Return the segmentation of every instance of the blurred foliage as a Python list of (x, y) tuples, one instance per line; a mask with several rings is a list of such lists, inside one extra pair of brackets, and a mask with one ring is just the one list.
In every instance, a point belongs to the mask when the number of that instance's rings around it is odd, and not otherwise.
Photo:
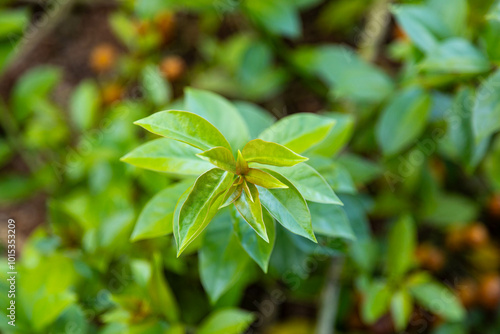
[[(36, 23), (42, 6), (27, 2), (0, 1), (0, 74), (10, 73), (12, 84), (2, 84), (0, 107), (0, 206), (9, 216), (12, 209), (28, 211), (33, 200), (41, 197), (46, 205), (46, 216), (32, 218), (45, 221), (26, 237), (20, 227), (28, 223), (17, 218), (17, 237), (16, 328), (0, 321), (2, 333), (243, 333), (247, 328), (260, 333), (312, 333), (315, 313), (331, 257), (345, 257), (336, 327), (340, 333), (499, 333), (500, 253), (498, 248), (500, 212), (500, 72), (500, 1), (435, 0), (386, 2), (371, 0), (192, 0), (127, 0), (111, 4), (104, 18), (116, 40), (96, 43), (91, 50), (81, 50), (89, 61), (81, 82), (69, 85), (65, 65), (31, 64), (13, 77), (11, 65), (35, 31), (44, 27)], [(290, 232), (267, 215), (263, 218), (271, 243), (265, 243), (232, 209), (222, 210), (205, 231), (178, 256), (172, 229), (177, 200), (206, 168), (206, 162), (178, 147), (179, 169), (164, 170), (171, 142), (146, 133), (132, 123), (164, 109), (188, 110), (211, 120), (237, 147), (269, 128), (274, 141), (300, 131), (301, 122), (286, 124), (298, 112), (313, 112), (336, 122), (321, 141), (300, 151), (344, 205), (307, 203), (318, 244)], [(0, 270), (0, 310), (5, 321), (8, 302), (7, 266)], [(145, 170), (122, 162), (119, 158), (139, 147), (146, 156), (153, 145), (156, 156), (137, 158), (134, 164), (153, 170)], [(302, 170), (287, 177), (295, 184), (312, 170)], [(380, 3), (387, 18), (379, 20)], [(366, 47), (377, 57), (367, 58)], [(318, 184), (304, 184), (314, 191)], [(85, 15), (84, 3), (78, 15)]]

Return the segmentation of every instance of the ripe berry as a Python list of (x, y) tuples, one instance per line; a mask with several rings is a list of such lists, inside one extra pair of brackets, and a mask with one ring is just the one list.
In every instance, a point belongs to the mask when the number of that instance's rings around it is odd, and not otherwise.
[(165, 78), (169, 81), (174, 81), (180, 78), (184, 72), (186, 66), (184, 61), (181, 57), (177, 56), (169, 56), (164, 58), (160, 65), (160, 69)]
[(500, 276), (497, 274), (490, 274), (485, 276), (480, 280), (479, 291), (479, 300), (481, 304), (484, 307), (488, 309), (493, 310), (497, 309), (498, 305), (500, 301)]
[(90, 65), (93, 70), (97, 72), (104, 72), (112, 68), (115, 62), (117, 57), (117, 53), (115, 47), (109, 44), (100, 44), (93, 49), (90, 58)]

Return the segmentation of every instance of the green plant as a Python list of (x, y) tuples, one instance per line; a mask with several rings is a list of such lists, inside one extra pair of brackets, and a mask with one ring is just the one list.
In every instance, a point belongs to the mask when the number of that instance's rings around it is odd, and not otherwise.
[[(200, 235), (220, 209), (232, 204), (240, 216), (272, 250), (274, 240), (270, 240), (266, 225), (273, 224), (264, 218), (271, 216), (283, 226), (292, 232), (316, 242), (309, 209), (305, 200), (328, 204), (342, 204), (334, 192), (321, 175), (312, 167), (306, 164), (307, 158), (298, 154), (312, 148), (325, 139), (336, 122), (328, 117), (309, 114), (298, 114), (284, 118), (261, 132), (256, 139), (249, 140), (250, 134), (247, 124), (234, 106), (221, 97), (211, 93), (190, 89), (186, 94), (187, 109), (194, 108), (199, 114), (173, 110), (159, 112), (135, 123), (155, 134), (168, 138), (153, 140), (127, 154), (122, 160), (139, 167), (180, 175), (200, 175), (193, 185), (189, 185), (175, 206), (169, 206), (173, 213), (155, 227), (163, 231), (172, 231), (176, 241), (179, 255)], [(140, 221), (134, 232), (134, 238), (143, 233), (152, 233), (156, 236), (161, 235), (151, 231), (150, 222)], [(270, 252), (253, 254), (258, 264), (267, 263)], [(222, 127), (220, 131), (200, 114)], [(259, 128), (265, 128), (267, 123), (253, 125)], [(249, 241), (248, 247), (252, 249), (258, 246)], [(240, 242), (245, 243), (247, 235), (243, 241), (240, 233)], [(267, 264), (262, 269), (267, 270)]]

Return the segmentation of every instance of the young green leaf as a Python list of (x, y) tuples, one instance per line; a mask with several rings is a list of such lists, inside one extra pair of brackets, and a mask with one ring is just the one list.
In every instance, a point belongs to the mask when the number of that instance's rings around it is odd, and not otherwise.
[(189, 183), (184, 182), (166, 188), (154, 196), (145, 206), (139, 216), (131, 237), (131, 241), (135, 241), (145, 239), (158, 237), (166, 235), (173, 231), (173, 215), (178, 199), (186, 190), (189, 187)]
[(138, 167), (157, 171), (170, 173), (178, 175), (199, 175), (214, 167), (210, 163), (203, 161), (196, 157), (199, 150), (181, 142), (177, 142), (167, 138), (161, 138), (150, 141), (136, 148), (120, 159), (123, 161)]
[(387, 271), (389, 278), (398, 281), (407, 272), (411, 265), (416, 243), (416, 230), (414, 220), (409, 216), (403, 216), (397, 221), (396, 221), (391, 230), (389, 235), (387, 261)]
[(266, 171), (288, 187), (287, 189), (267, 189), (262, 187), (258, 187), (261, 202), (271, 215), (286, 228), (292, 232), (316, 242), (316, 238), (313, 231), (310, 213), (305, 200), (295, 186), (288, 179), (273, 171)]
[(254, 202), (254, 198), (253, 198), (251, 190), (250, 192), (249, 184), (246, 180), (244, 180), (241, 185), (245, 194), (247, 198), (248, 199), (252, 202)]
[(233, 184), (226, 192), (224, 196), (224, 198), (221, 205), (220, 204), (220, 208), (223, 208), (231, 204), (237, 199), (241, 196), (242, 190), (243, 192), (242, 184), (238, 184), (234, 183)]
[(196, 154), (201, 158), (226, 171), (236, 174), (236, 162), (233, 155), (232, 155), (231, 151), (224, 147), (216, 147), (207, 151)]
[(179, 254), (203, 231), (218, 210), (223, 199), (222, 195), (231, 184), (233, 179), (232, 174), (217, 168), (214, 168), (203, 174), (197, 179), (191, 191), (179, 212), (179, 245), (178, 243)]
[(321, 203), (342, 205), (342, 203), (333, 190), (323, 177), (312, 167), (305, 163), (304, 163), (291, 167), (270, 167), (269, 169), (274, 170), (282, 175), (292, 182), (306, 200)]
[(218, 129), (205, 119), (195, 114), (184, 111), (169, 110), (158, 112), (133, 123), (139, 125), (151, 132), (165, 137), (180, 141), (205, 151), (215, 147), (221, 146), (231, 150), (231, 147), (224, 136), (220, 133)]
[(254, 320), (254, 316), (249, 312), (237, 309), (225, 308), (216, 311), (211, 314), (203, 321), (198, 330), (197, 334), (239, 334), (244, 332), (252, 322)]
[[(269, 243), (269, 239), (266, 231), (266, 227), (264, 223), (263, 218), (262, 208), (259, 197), (259, 193), (255, 185), (249, 183), (248, 185), (250, 196), (247, 195), (246, 191), (241, 194), (235, 201), (234, 204), (238, 212), (263, 240)], [(245, 181), (244, 184), (247, 184)]]
[(238, 175), (243, 175), (248, 173), (249, 169), (248, 164), (241, 154), (240, 150), (238, 150), (237, 155), (236, 167), (236, 171)]
[(404, 91), (395, 97), (383, 111), (376, 127), (376, 131), (377, 139), (385, 155), (392, 155), (400, 151), (408, 146), (421, 134), (425, 127), (427, 121), (427, 117), (430, 111), (431, 101), (429, 94), (418, 88), (411, 88)]
[(258, 138), (265, 141), (277, 143), (282, 145), (297, 153), (301, 153), (323, 140), (334, 125), (335, 121), (329, 118), (313, 114), (293, 114), (295, 115), (288, 116), (280, 120), (260, 134)]
[(311, 153), (320, 155), (326, 157), (331, 157), (338, 153), (343, 147), (350, 139), (354, 129), (354, 124), (355, 120), (353, 116), (348, 114), (340, 113), (335, 113), (331, 112), (325, 114), (326, 117), (330, 117), (336, 121), (336, 124), (331, 129), (327, 136), (321, 142), (309, 149), (306, 153)]
[(250, 258), (240, 244), (236, 235), (233, 230), (228, 210), (222, 210), (220, 214), (215, 218), (208, 228), (203, 240), (203, 243), (199, 251), (199, 269), (201, 281), (204, 288), (208, 294), (211, 302), (214, 303), (227, 291), (232, 287), (247, 273), (248, 267), (251, 263)]
[(256, 185), (269, 189), (281, 189), (281, 188), (285, 189), (288, 187), (279, 180), (268, 173), (261, 170), (260, 169), (250, 168), (248, 172), (245, 176), (245, 180)]
[(244, 158), (247, 162), (252, 162), (269, 165), (288, 167), (308, 160), (308, 158), (299, 155), (282, 145), (271, 142), (267, 142), (260, 139), (256, 139), (247, 143), (243, 149), (242, 154)]
[(233, 220), (234, 228), (237, 235), (242, 246), (250, 256), (261, 268), (266, 274), (267, 272), (269, 262), (274, 245), (275, 239), (275, 224), (273, 219), (267, 211), (268, 210), (263, 209), (263, 219), (266, 231), (269, 241), (263, 240), (260, 236), (256, 234), (254, 229), (233, 209), (231, 216)]

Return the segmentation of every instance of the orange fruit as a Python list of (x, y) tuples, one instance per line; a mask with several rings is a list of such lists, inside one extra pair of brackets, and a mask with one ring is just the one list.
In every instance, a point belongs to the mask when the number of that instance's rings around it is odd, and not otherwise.
[(112, 68), (115, 62), (117, 57), (117, 53), (115, 47), (110, 44), (100, 44), (93, 49), (90, 56), (90, 65), (93, 70), (97, 72), (103, 72), (107, 71)]
[(474, 247), (474, 248), (483, 246), (487, 243), (489, 239), (489, 235), (488, 231), (484, 225), (480, 223), (475, 223), (465, 228), (464, 234), (464, 238), (466, 242), (469, 246)]
[(123, 94), (124, 90), (123, 88), (120, 84), (116, 83), (112, 83), (103, 87), (102, 91), (101, 91), (103, 103), (107, 105), (111, 104), (116, 101), (120, 100)]
[(494, 217), (500, 218), (500, 193), (496, 193), (498, 194), (493, 195), (489, 202), (489, 210), (490, 214)]
[(481, 305), (487, 309), (496, 310), (500, 301), (500, 275), (496, 274), (489, 274), (485, 276), (480, 280), (479, 289), (479, 293), (478, 295)]
[(464, 307), (469, 308), (475, 304), (477, 300), (478, 289), (478, 285), (474, 280), (470, 279), (465, 279), (460, 281), (456, 288), (457, 295), (461, 302)]
[(441, 270), (445, 263), (445, 256), (443, 252), (438, 248), (430, 244), (422, 244), (417, 247), (416, 252), (417, 261), (419, 262), (422, 267), (430, 270), (435, 272)]
[(173, 37), (175, 29), (176, 24), (175, 23), (175, 17), (173, 12), (164, 11), (157, 14), (153, 20), (156, 27), (163, 37), (163, 41), (169, 41)]
[(163, 59), (160, 65), (160, 69), (164, 77), (169, 81), (173, 81), (177, 80), (181, 77), (185, 70), (186, 66), (185, 61), (181, 57), (177, 56), (168, 56)]

